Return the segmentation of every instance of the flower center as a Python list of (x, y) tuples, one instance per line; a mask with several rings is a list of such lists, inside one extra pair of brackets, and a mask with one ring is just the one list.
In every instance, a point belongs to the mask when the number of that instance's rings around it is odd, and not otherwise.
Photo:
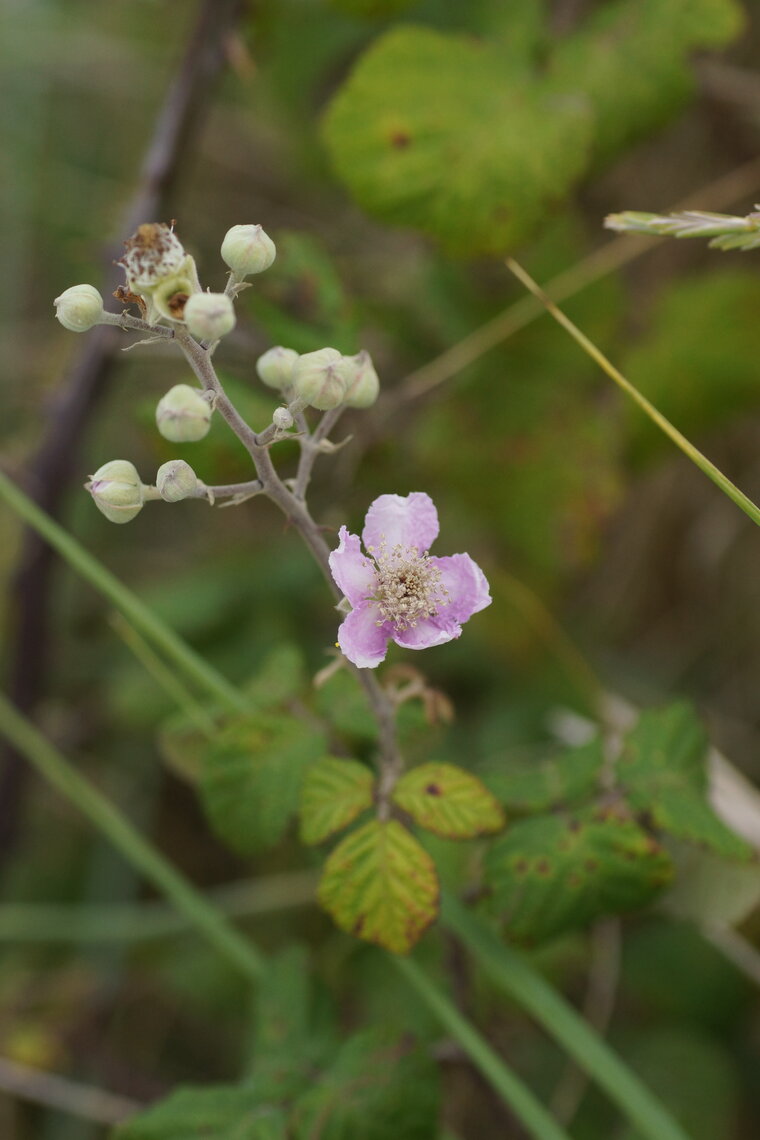
[(374, 598), (383, 620), (378, 622), (391, 621), (398, 630), (405, 630), (416, 625), (421, 620), (435, 615), (440, 607), (446, 605), (448, 592), (442, 585), (441, 570), (431, 562), (429, 555), (420, 553), (416, 546), (403, 547), (398, 545), (389, 550), (383, 538), (378, 549), (368, 547), (377, 567), (377, 584)]

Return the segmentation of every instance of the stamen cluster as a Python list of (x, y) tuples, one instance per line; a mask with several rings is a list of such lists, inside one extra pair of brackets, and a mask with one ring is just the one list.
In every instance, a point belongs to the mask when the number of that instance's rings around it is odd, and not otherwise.
[(443, 587), (441, 571), (430, 559), (428, 553), (420, 553), (418, 547), (397, 545), (389, 550), (383, 537), (378, 549), (367, 547), (377, 566), (377, 579), (376, 592), (373, 598), (383, 619), (376, 622), (379, 627), (386, 621), (392, 622), (398, 631), (416, 627), (419, 621), (434, 616), (440, 607), (447, 604), (448, 590)]

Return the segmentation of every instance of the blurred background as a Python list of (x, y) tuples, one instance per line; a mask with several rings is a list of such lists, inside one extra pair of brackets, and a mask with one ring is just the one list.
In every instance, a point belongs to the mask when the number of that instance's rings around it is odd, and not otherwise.
[[(111, 458), (131, 458), (147, 483), (167, 458), (185, 458), (208, 484), (249, 479), (245, 453), (220, 421), (201, 444), (170, 445), (155, 432), (154, 404), (171, 385), (190, 380), (184, 362), (160, 344), (122, 352), (128, 338), (66, 332), (54, 321), (52, 300), (69, 285), (89, 281), (106, 294), (120, 244), (139, 221), (171, 221), (198, 262), (203, 286), (224, 287), (219, 242), (233, 223), (261, 222), (278, 244), (278, 260), (240, 299), (238, 327), (217, 353), (227, 390), (256, 428), (269, 422), (276, 400), (255, 380), (254, 359), (270, 345), (372, 352), (384, 389), (377, 407), (341, 421), (353, 442), (316, 468), (312, 512), (326, 528), (357, 527), (377, 493), (427, 490), (439, 506), (442, 554), (467, 549), (489, 574), (495, 601), (458, 642), (408, 661), (452, 701), (456, 717), (434, 737), (437, 758), (473, 757), (487, 767), (540, 756), (588, 712), (596, 686), (641, 707), (681, 696), (695, 702), (717, 748), (753, 782), (760, 780), (760, 538), (754, 525), (675, 450), (548, 317), (535, 315), (503, 262), (512, 253), (545, 285), (562, 274), (563, 307), (641, 390), (755, 501), (760, 500), (760, 254), (716, 253), (703, 243), (615, 237), (601, 225), (609, 211), (689, 206), (745, 214), (760, 197), (760, 12), (754, 2), (650, 0), (260, 0), (247, 4), (2, 0), (0, 38), (4, 160), (0, 319), (3, 468), (56, 512), (81, 542), (232, 679), (244, 681), (275, 653), (297, 645), (311, 674), (328, 663), (336, 619), (318, 571), (271, 506), (257, 500), (231, 510), (151, 503), (127, 529), (109, 525), (81, 488), (89, 473)], [(194, 937), (102, 941), (67, 923), (61, 904), (146, 903), (137, 878), (72, 810), (6, 753), (0, 781), (0, 1056), (143, 1104), (181, 1083), (232, 1079), (246, 1046), (239, 984)], [(181, 765), (160, 734), (173, 707), (126, 643), (105, 602), (63, 566), (48, 563), (6, 507), (0, 508), (0, 632), (6, 687), (190, 877), (205, 887), (301, 871), (311, 858), (293, 841), (251, 863), (235, 858), (211, 836)], [(712, 918), (709, 890), (697, 923), (654, 911), (625, 922), (610, 1037), (664, 1095), (687, 1107), (694, 1140), (751, 1140), (760, 1122), (758, 960), (741, 971), (698, 930)], [(247, 925), (266, 948), (298, 938), (313, 946), (315, 976), (338, 996), (347, 1023), (408, 1014), (403, 993), (379, 992), (369, 953), (336, 933), (294, 877), (277, 907)], [(548, 1097), (562, 1078), (558, 1058), (503, 1000), (478, 987), (470, 999), (508, 1057)], [(0, 1092), (0, 1135), (11, 1140), (100, 1140), (105, 1125), (35, 1103)], [(521, 1136), (469, 1074), (452, 1067), (445, 1117), (454, 1137)], [(590, 936), (580, 932), (544, 950), (545, 967), (572, 997), (582, 997)], [(610, 1136), (607, 1107), (588, 1094), (577, 1117), (578, 1138)], [(760, 919), (749, 909), (742, 929), (748, 945), (760, 940)]]

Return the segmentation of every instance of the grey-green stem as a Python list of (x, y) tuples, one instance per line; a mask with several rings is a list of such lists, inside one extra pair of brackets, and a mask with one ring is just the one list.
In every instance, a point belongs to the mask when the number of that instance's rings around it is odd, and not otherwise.
[[(254, 465), (262, 493), (275, 503), (298, 532), (319, 566), (336, 602), (341, 601), (341, 595), (332, 577), (329, 565), (329, 548), (318, 526), (311, 516), (305, 501), (289, 490), (277, 473), (272, 462), (267, 439), (260, 436), (245, 422), (227, 396), (208, 353), (183, 327), (177, 326), (175, 339), (204, 389), (214, 394), (216, 408), (245, 447)], [(404, 765), (397, 744), (394, 704), (371, 671), (346, 663), (365, 690), (378, 726), (380, 750), (380, 772), (378, 798), (378, 815), (382, 820), (390, 816), (390, 797)], [(317, 449), (338, 417), (327, 412), (313, 436), (297, 436), (302, 447), (315, 441)], [(314, 464), (315, 453), (307, 470)], [(321, 427), (323, 434), (316, 438)]]

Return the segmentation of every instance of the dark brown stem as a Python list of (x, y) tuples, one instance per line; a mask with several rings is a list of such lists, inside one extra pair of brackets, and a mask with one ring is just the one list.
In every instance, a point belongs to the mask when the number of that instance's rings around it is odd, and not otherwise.
[[(182, 60), (157, 117), (153, 133), (143, 161), (138, 187), (120, 228), (120, 238), (130, 233), (142, 222), (172, 214), (171, 193), (190, 143), (197, 137), (205, 110), (211, 101), (214, 84), (226, 62), (228, 39), (243, 17), (245, 0), (203, 0)], [(45, 435), (27, 467), (26, 487), (45, 511), (58, 518), (78, 460), (79, 444), (99, 399), (105, 392), (122, 333), (114, 326), (99, 326), (84, 338), (83, 347), (51, 411)], [(45, 687), (49, 650), (51, 590), (54, 554), (32, 531), (26, 530), (13, 583), (9, 612), (15, 615), (9, 651), (10, 687), (19, 709), (32, 711)], [(0, 778), (0, 860), (7, 856), (15, 841), (25, 769), (22, 759), (16, 753), (8, 752)], [(111, 293), (119, 283), (119, 275), (112, 263), (119, 251), (107, 249), (104, 293)]]

